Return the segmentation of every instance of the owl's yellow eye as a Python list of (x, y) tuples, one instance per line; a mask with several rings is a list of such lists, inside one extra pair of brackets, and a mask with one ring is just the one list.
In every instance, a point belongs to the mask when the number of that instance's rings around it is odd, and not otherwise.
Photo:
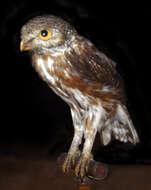
[(39, 35), (39, 37), (43, 40), (48, 40), (51, 36), (52, 34), (50, 30), (42, 30)]

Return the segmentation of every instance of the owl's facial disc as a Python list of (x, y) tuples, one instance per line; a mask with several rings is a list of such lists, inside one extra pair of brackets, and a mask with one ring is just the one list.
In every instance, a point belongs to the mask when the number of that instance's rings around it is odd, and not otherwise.
[(48, 29), (43, 29), (36, 35), (31, 35), (30, 38), (25, 39), (24, 36), (21, 40), (20, 45), (20, 50), (23, 51), (28, 51), (33, 49), (37, 47), (38, 45), (37, 41), (46, 41), (50, 39), (52, 35), (52, 32)]
[(52, 29), (41, 28), (40, 30), (35, 30), (29, 34), (29, 33), (22, 36), (21, 42), (20, 45), (20, 49), (21, 51), (25, 51), (32, 50), (32, 51), (39, 50), (42, 52), (43, 49), (45, 49), (45, 51), (49, 50), (51, 48), (62, 45), (65, 41), (65, 37), (64, 36), (60, 31)]
[(28, 50), (38, 53), (36, 52), (43, 54), (51, 51), (57, 49), (57, 50), (61, 50), (60, 46), (61, 47), (65, 47), (69, 44), (71, 39), (72, 39), (72, 36), (76, 34), (76, 32), (74, 28), (69, 24), (65, 21), (60, 18), (56, 17), (52, 15), (47, 15), (45, 16), (39, 16), (35, 17), (30, 20), (22, 27), (21, 32), (21, 37), (20, 50), (23, 51), (28, 51)]

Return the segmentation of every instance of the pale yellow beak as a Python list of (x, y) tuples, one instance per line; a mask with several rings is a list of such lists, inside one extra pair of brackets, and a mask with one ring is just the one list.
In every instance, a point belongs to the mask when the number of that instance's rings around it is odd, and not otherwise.
[(23, 51), (27, 51), (32, 49), (31, 45), (27, 42), (23, 41), (25, 40), (23, 38), (20, 43), (20, 51), (22, 52)]

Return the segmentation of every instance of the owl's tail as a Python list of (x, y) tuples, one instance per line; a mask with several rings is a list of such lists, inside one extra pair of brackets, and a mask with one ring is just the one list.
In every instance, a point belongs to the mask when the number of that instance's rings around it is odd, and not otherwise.
[(110, 142), (111, 138), (111, 136), (112, 136), (116, 137), (114, 138), (122, 142), (128, 142), (128, 141), (134, 144), (138, 143), (139, 142), (139, 138), (136, 131), (134, 127), (131, 119), (126, 107), (123, 105), (119, 104), (117, 107), (117, 109), (116, 113), (113, 118), (108, 121), (107, 122), (105, 126), (102, 130), (101, 132), (102, 138), (101, 138), (104, 145), (106, 145)]

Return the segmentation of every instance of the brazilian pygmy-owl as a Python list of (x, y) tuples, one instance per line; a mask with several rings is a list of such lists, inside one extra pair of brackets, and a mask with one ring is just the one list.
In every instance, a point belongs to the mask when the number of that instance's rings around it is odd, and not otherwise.
[[(79, 35), (75, 29), (68, 23), (60, 18), (50, 15), (45, 16), (37, 16), (28, 21), (21, 29), (21, 40), (20, 47), (21, 51), (28, 50), (31, 52), (33, 66), (39, 75), (57, 95), (58, 95), (70, 106), (74, 129), (74, 135), (72, 143), (65, 161), (63, 165), (63, 170), (67, 172), (72, 162), (74, 163), (76, 155), (80, 155), (80, 159), (75, 168), (76, 175), (82, 177), (86, 174), (89, 162), (92, 158), (91, 150), (95, 139), (96, 133), (99, 131), (103, 145), (107, 145), (111, 140), (112, 137), (125, 143), (129, 141), (135, 145), (139, 140), (131, 119), (126, 107), (125, 100), (125, 95), (121, 78), (116, 69), (116, 65), (113, 61), (100, 51), (87, 39)], [(82, 142), (82, 138), (84, 138), (83, 150), (80, 153), (79, 146)]]

